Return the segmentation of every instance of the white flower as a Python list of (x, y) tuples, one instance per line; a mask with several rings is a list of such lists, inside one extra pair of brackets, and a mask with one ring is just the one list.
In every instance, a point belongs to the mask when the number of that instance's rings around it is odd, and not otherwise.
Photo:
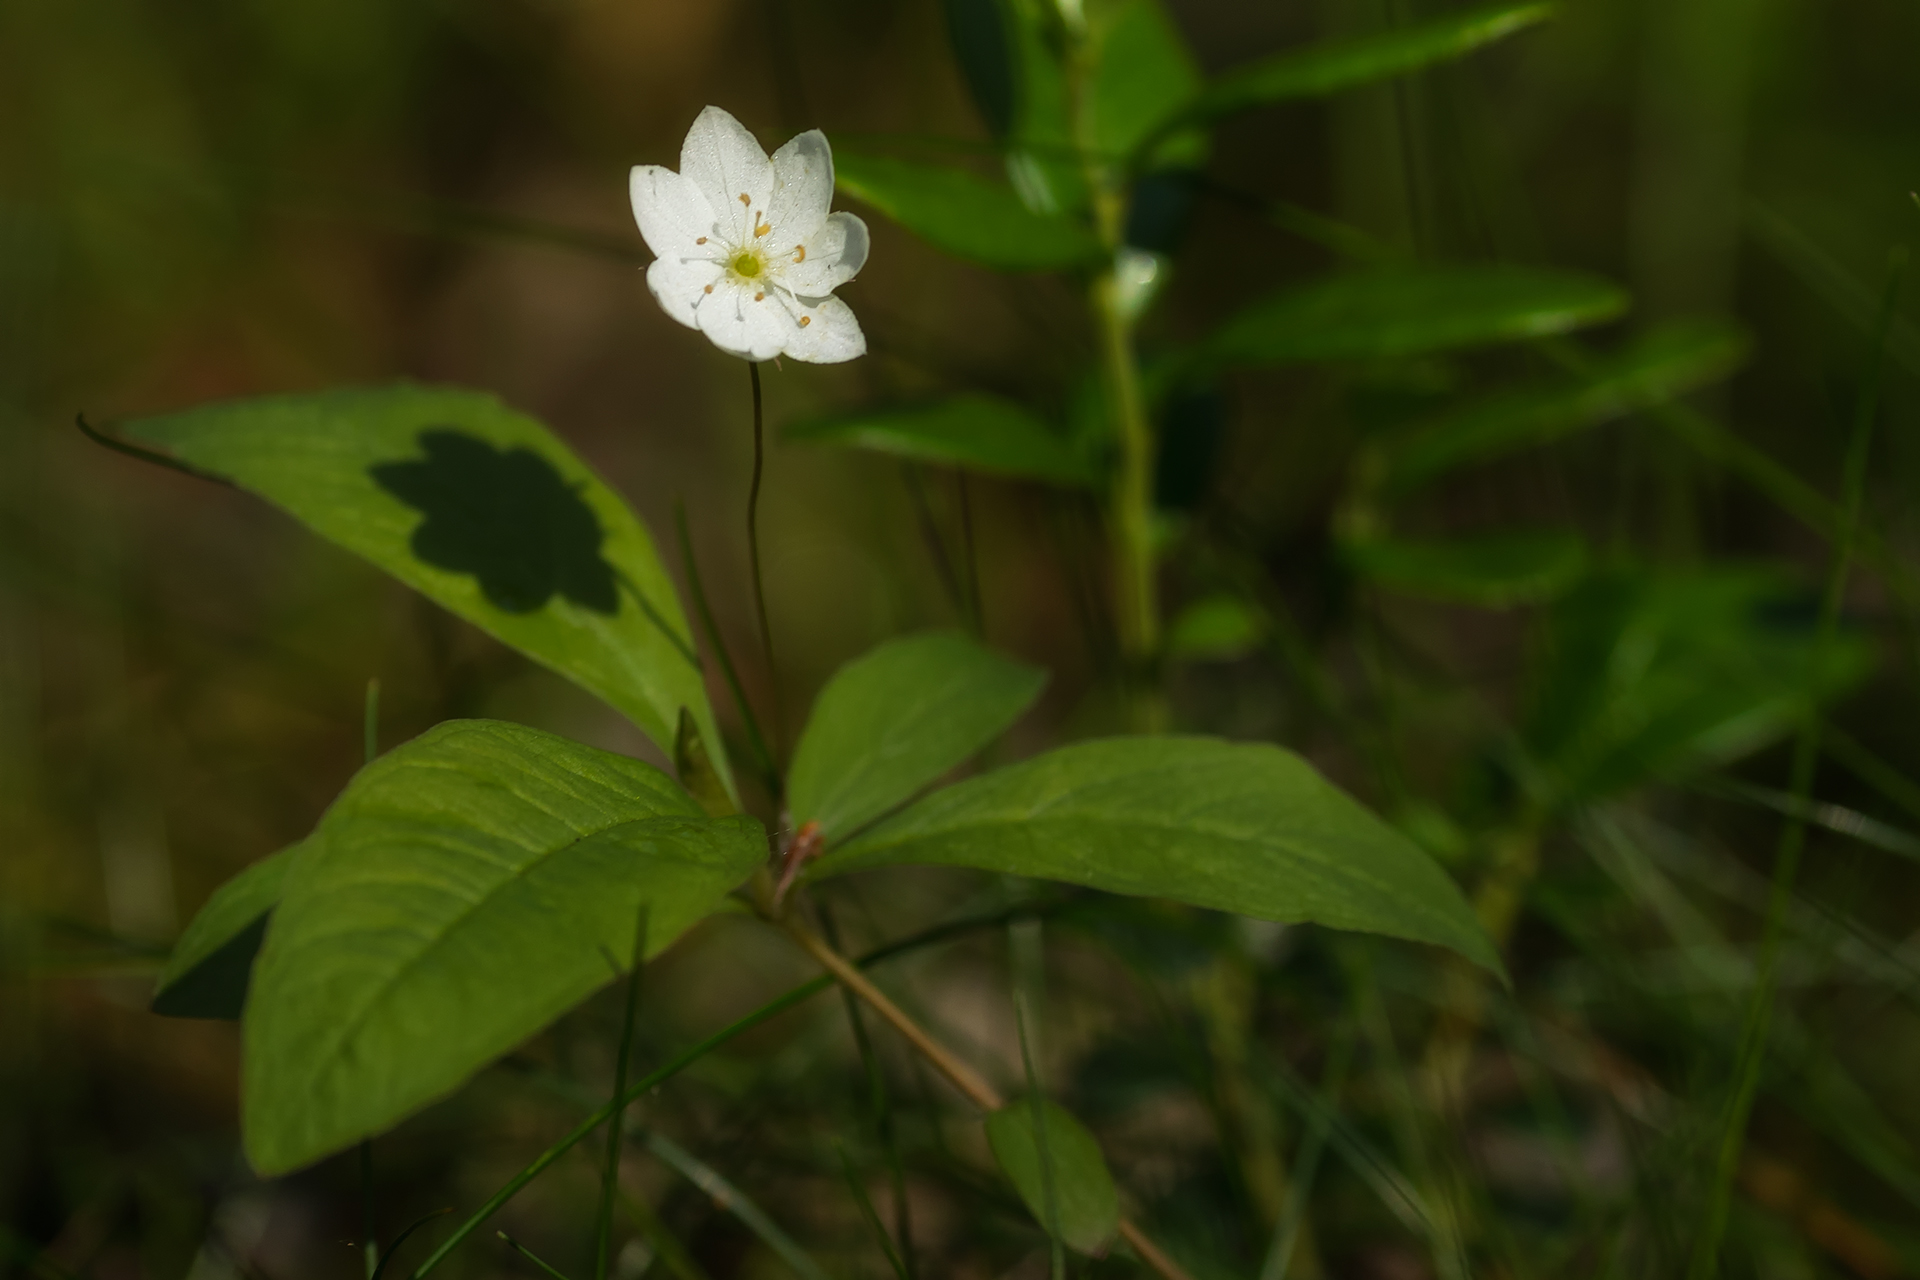
[(641, 234), (656, 257), (647, 270), (648, 287), (669, 316), (704, 333), (723, 351), (756, 362), (783, 354), (802, 361), (833, 364), (865, 354), (865, 338), (851, 310), (832, 291), (852, 279), (867, 259), (869, 232), (858, 216), (829, 212), (834, 182), (830, 145), (818, 129), (798, 135), (769, 158), (749, 132), (727, 111), (708, 105), (693, 124), (683, 145), (679, 173), (651, 164), (631, 169), (631, 200)]

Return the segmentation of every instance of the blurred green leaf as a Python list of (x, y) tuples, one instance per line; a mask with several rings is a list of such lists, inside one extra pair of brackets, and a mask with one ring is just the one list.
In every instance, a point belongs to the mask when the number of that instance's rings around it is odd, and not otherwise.
[(1330, 41), (1304, 49), (1286, 52), (1231, 70), (1218, 78), (1181, 112), (1179, 119), (1194, 121), (1210, 119), (1259, 104), (1320, 96), (1407, 73), (1431, 64), (1459, 57), (1545, 19), (1554, 10), (1552, 3), (1499, 3), (1368, 36)]
[(1404, 357), (1559, 333), (1612, 318), (1627, 308), (1627, 294), (1607, 281), (1581, 273), (1511, 266), (1433, 265), (1363, 271), (1339, 275), (1277, 292), (1236, 314), (1186, 359), (1203, 367), (1266, 365), (1321, 360), (1361, 360)]
[(1749, 345), (1743, 332), (1730, 325), (1683, 321), (1651, 330), (1582, 375), (1553, 384), (1503, 392), (1398, 431), (1380, 442), (1382, 488), (1396, 494), (1405, 493), (1463, 466), (1479, 463), (1515, 450), (1540, 445), (1656, 402), (1670, 399), (1728, 376), (1743, 362)]
[[(401, 384), (226, 402), (126, 424), (127, 433), (270, 500), (322, 535), (371, 561), (458, 615), (601, 697), (628, 716), (664, 751), (673, 751), (680, 708), (691, 709), (705, 742), (721, 742), (687, 623), (649, 534), (627, 505), (538, 421), (507, 408), (490, 394), (459, 388)], [(712, 761), (731, 790), (725, 759)]]
[(238, 1019), (243, 1008), (254, 960), (266, 930), (267, 918), (279, 900), (287, 869), (304, 845), (295, 845), (259, 860), (219, 887), (190, 923), (177, 942), (157, 983), (152, 1012), (171, 1017)]
[(1441, 542), (1419, 542), (1385, 539), (1350, 542), (1342, 547), (1343, 558), (1357, 577), (1404, 594), (1436, 600), (1502, 608), (1549, 599), (1570, 589), (1586, 571), (1589, 556), (1584, 541), (1570, 533), (1552, 531), (1514, 532)]
[(1068, 218), (1030, 211), (1013, 188), (993, 183), (964, 170), (898, 159), (864, 155), (835, 149), (835, 172), (838, 188), (882, 212), (942, 251), (997, 269), (1017, 271), (1063, 269), (1085, 265), (1101, 257), (1100, 244), (1086, 228)]
[(976, 394), (955, 397), (925, 405), (881, 409), (797, 424), (786, 429), (782, 437), (789, 442), (854, 447), (930, 463), (1072, 487), (1089, 487), (1097, 482), (1097, 471), (1062, 433), (1024, 407), (997, 397)]
[(1590, 579), (1556, 605), (1549, 619), (1544, 653), (1524, 737), (1531, 751), (1552, 773), (1558, 802), (1589, 800), (1647, 780), (1737, 758), (1777, 738), (1795, 723), (1810, 699), (1829, 699), (1857, 683), (1872, 666), (1872, 649), (1861, 635), (1843, 631), (1816, 669), (1817, 602), (1802, 588), (1773, 570), (1747, 567), (1721, 567), (1689, 572), (1610, 571)]
[(988, 130), (996, 140), (1005, 140), (1014, 126), (1016, 105), (1016, 68), (1008, 16), (1001, 0), (942, 0), (949, 41), (962, 76)]
[(257, 964), (245, 1016), (244, 1133), (249, 1159), (262, 1174), (283, 1173), (377, 1133), (442, 1095), (612, 979), (632, 954), (640, 904), (648, 904), (647, 951), (655, 955), (705, 915), (767, 856), (762, 829), (750, 818), (710, 819), (670, 777), (643, 763), (520, 726), (494, 721), (453, 721), (437, 727), (365, 767), (330, 808), (289, 873)]
[[(1159, 0), (1127, 0), (1100, 20), (1095, 31), (1094, 74), (1091, 92), (1094, 146), (1105, 157), (1131, 157), (1159, 123), (1198, 94), (1203, 80), (1183, 37)], [(1205, 158), (1208, 138), (1199, 130), (1187, 130), (1162, 137), (1139, 162), (1142, 167), (1201, 165)]]
[(1013, 61), (1016, 73), (1015, 120), (1006, 161), (1007, 173), (1025, 207), (1042, 214), (1078, 214), (1087, 207), (1088, 193), (1074, 130), (1069, 83), (1061, 55), (1061, 20), (1054, 0), (1007, 0)]
[(1306, 761), (1277, 747), (1193, 737), (1143, 737), (1096, 740), (1068, 746), (936, 791), (823, 857), (816, 870), (828, 875), (884, 864), (957, 865), (1084, 885), (1110, 892), (1169, 899), (1260, 918), (1374, 932), (1446, 946), (1497, 972), (1500, 960), (1456, 886), (1425, 853), (1324, 779)]
[(1264, 635), (1264, 623), (1259, 613), (1236, 596), (1221, 594), (1194, 601), (1181, 610), (1168, 627), (1164, 650), (1170, 658), (1190, 660), (1232, 660), (1248, 654)]
[(987, 1138), (996, 1160), (1038, 1222), (1050, 1231), (1047, 1186), (1036, 1122), (1044, 1127), (1045, 1154), (1049, 1163), (1059, 1239), (1083, 1254), (1101, 1255), (1117, 1234), (1120, 1213), (1117, 1189), (1096, 1139), (1072, 1114), (1050, 1100), (1022, 1098), (990, 1114), (984, 1122)]
[(935, 632), (886, 642), (840, 669), (819, 694), (793, 757), (786, 796), (795, 822), (817, 821), (828, 840), (845, 836), (903, 802), (990, 743), (1029, 707), (1046, 682), (1045, 672), (999, 654), (956, 632)]

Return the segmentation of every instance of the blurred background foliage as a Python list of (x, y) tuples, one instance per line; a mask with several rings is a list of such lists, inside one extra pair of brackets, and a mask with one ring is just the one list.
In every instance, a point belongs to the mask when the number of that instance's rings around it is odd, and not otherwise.
[[(1091, 897), (1057, 898), (954, 873), (888, 873), (823, 895), (854, 947), (966, 915), (1023, 915), (895, 962), (889, 984), (1005, 1082), (1022, 1078), (1007, 984), (1044, 994), (1042, 1074), (1107, 1145), (1128, 1198), (1199, 1277), (1262, 1274), (1282, 1238), (1293, 1276), (1679, 1275), (1705, 1210), (1783, 820), (1809, 826), (1723, 1270), (1763, 1277), (1920, 1274), (1920, 736), (1914, 687), (1920, 339), (1907, 302), (1877, 324), (1890, 254), (1920, 226), (1920, 12), (1891, 0), (1570, 1), (1550, 22), (1418, 76), (1228, 117), (1205, 149), (1171, 139), (1175, 180), (1142, 184), (1128, 229), (1165, 282), (1138, 335), (1148, 368), (1268, 292), (1370, 261), (1509, 263), (1581, 269), (1621, 284), (1632, 307), (1579, 338), (1231, 371), (1189, 382), (1157, 405), (1169, 719), (1179, 729), (1285, 742), (1392, 817), (1447, 863), (1508, 947), (1514, 989), (1488, 992), (1425, 952)], [(624, 188), (629, 164), (667, 161), (702, 103), (725, 105), (770, 143), (817, 124), (842, 147), (986, 158), (1016, 122), (1010, 89), (980, 71), (980, 5), (919, 0), (418, 0), (0, 0), (0, 1267), (49, 1279), (306, 1280), (358, 1269), (362, 1209), (351, 1160), (261, 1185), (237, 1155), (233, 1028), (147, 1014), (158, 959), (215, 883), (303, 834), (360, 760), (363, 685), (382, 680), (389, 743), (451, 716), (492, 714), (645, 756), (651, 749), (613, 713), (242, 496), (99, 451), (70, 427), (233, 395), (405, 376), (483, 386), (555, 426), (668, 538), (680, 498), (734, 652), (753, 652), (741, 514), (749, 455), (746, 378), (647, 297)], [(833, 667), (888, 635), (962, 621), (1054, 673), (1050, 695), (1007, 753), (1120, 722), (1097, 506), (1065, 490), (824, 446), (857, 415), (950, 394), (994, 394), (1057, 423), (1084, 420), (1097, 341), (1070, 276), (988, 273), (854, 202), (875, 229), (871, 266), (847, 292), (874, 352), (853, 366), (770, 372), (775, 446), (761, 518), (789, 723)], [(895, 1230), (903, 1184), (915, 1274), (1043, 1274), (1047, 1250), (949, 1095), (825, 997), (674, 1083), (632, 1151), (618, 1275), (885, 1274), (836, 1145)], [(609, 996), (377, 1145), (372, 1220), (387, 1240), (424, 1212), (476, 1202), (576, 1116), (579, 1087), (605, 1081), (618, 1007)], [(655, 1059), (782, 990), (804, 970), (780, 943), (718, 921), (649, 973), (643, 1051)], [(1169, 1), (1168, 17), (1205, 75), (1311, 40), (1394, 28), (1447, 12), (1425, 0)], [(1885, 357), (1857, 559), (1834, 643), (1814, 643), (1847, 446), (1880, 330)], [(515, 1201), (502, 1223), (570, 1275), (586, 1266), (593, 1170), (583, 1156)], [(1809, 801), (1791, 787), (1788, 738), (1815, 690), (1830, 716)], [(476, 1243), (451, 1263), (467, 1274), (533, 1274), (522, 1256)], [(1011, 175), (1029, 196), (1050, 155), (1038, 143)], [(1078, 466), (1070, 438), (1032, 470)]]

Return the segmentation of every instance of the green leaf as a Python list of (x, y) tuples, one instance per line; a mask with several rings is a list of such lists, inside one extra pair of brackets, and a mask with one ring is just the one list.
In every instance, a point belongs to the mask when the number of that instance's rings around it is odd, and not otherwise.
[(782, 433), (788, 442), (856, 447), (919, 461), (1070, 487), (1090, 487), (1097, 481), (1097, 471), (1058, 430), (1016, 403), (985, 395), (965, 395), (929, 404), (877, 410), (794, 425)]
[(1425, 853), (1331, 784), (1298, 756), (1277, 747), (1189, 737), (1140, 737), (1097, 740), (1067, 746), (935, 792), (821, 858), (816, 871), (824, 876), (875, 866), (911, 863), (954, 865), (1079, 884), (1115, 893), (1164, 898), (1265, 919), (1375, 932), (1449, 947), (1497, 972), (1500, 960), (1456, 886)]
[(1117, 1233), (1120, 1215), (1117, 1189), (1096, 1139), (1072, 1114), (1050, 1100), (1042, 1100), (1038, 1108), (1030, 1097), (1009, 1104), (985, 1118), (985, 1131), (992, 1153), (1042, 1228), (1049, 1227), (1046, 1182), (1035, 1119), (1044, 1126), (1045, 1152), (1050, 1163), (1060, 1239), (1079, 1252), (1091, 1255), (1102, 1255)]
[[(328, 539), (364, 557), (500, 640), (582, 685), (627, 715), (663, 750), (672, 751), (680, 708), (690, 708), (707, 742), (719, 742), (695, 648), (674, 589), (647, 531), (622, 500), (541, 424), (480, 391), (400, 384), (227, 402), (126, 425), (128, 433), (273, 502)], [(714, 759), (731, 789), (725, 760)]]
[(1550, 599), (1570, 589), (1587, 571), (1587, 544), (1574, 534), (1545, 531), (1507, 533), (1445, 542), (1415, 542), (1387, 539), (1352, 542), (1342, 547), (1343, 557), (1358, 577), (1404, 594), (1436, 600), (1500, 608)]
[(1622, 569), (1595, 576), (1557, 604), (1548, 621), (1544, 653), (1524, 734), (1529, 749), (1549, 772), (1556, 802), (1586, 801), (1645, 781), (1733, 760), (1776, 739), (1795, 724), (1810, 700), (1831, 698), (1858, 682), (1872, 666), (1872, 651), (1863, 637), (1843, 631), (1816, 665), (1817, 603), (1806, 590), (1774, 571), (1742, 566), (1653, 574)]
[[(1098, 23), (1095, 42), (1095, 70), (1091, 91), (1094, 144), (1102, 156), (1130, 158), (1162, 121), (1199, 93), (1203, 80), (1184, 38), (1158, 0), (1127, 0)], [(1190, 130), (1161, 138), (1141, 161), (1142, 167), (1197, 166), (1205, 161), (1208, 140), (1203, 132)]]
[(1169, 658), (1192, 660), (1232, 660), (1246, 655), (1261, 641), (1265, 630), (1264, 621), (1257, 611), (1235, 596), (1222, 594), (1203, 598), (1186, 606), (1168, 627), (1165, 648)]
[(1265, 103), (1321, 96), (1400, 75), (1434, 63), (1457, 58), (1545, 19), (1554, 11), (1550, 3), (1497, 4), (1362, 37), (1335, 40), (1269, 57), (1224, 73), (1180, 114), (1183, 120), (1201, 121)]
[(1088, 229), (1065, 217), (1031, 211), (1011, 187), (988, 181), (964, 170), (897, 159), (863, 155), (835, 148), (835, 175), (838, 188), (880, 211), (941, 250), (990, 267), (1016, 271), (1063, 269), (1085, 265), (1101, 258), (1100, 244)]
[(1206, 367), (1269, 365), (1321, 360), (1361, 360), (1404, 357), (1554, 334), (1608, 319), (1624, 311), (1628, 295), (1605, 280), (1581, 273), (1510, 266), (1433, 265), (1371, 270), (1339, 275), (1272, 294), (1229, 319), (1188, 361)]
[(268, 917), (279, 900), (286, 871), (303, 845), (295, 845), (254, 863), (218, 888), (182, 933), (158, 981), (151, 1011), (166, 1017), (238, 1019), (243, 1008), (254, 960), (266, 930)]
[(1046, 682), (1045, 672), (996, 653), (956, 632), (935, 632), (887, 642), (843, 667), (820, 693), (793, 757), (787, 791), (789, 807), (796, 823), (817, 822), (828, 840), (846, 836), (906, 800), (990, 743), (1029, 707)]
[(1505, 392), (1400, 430), (1379, 443), (1381, 486), (1394, 495), (1404, 494), (1463, 466), (1476, 464), (1519, 449), (1540, 445), (1643, 407), (1665, 401), (1728, 376), (1743, 362), (1749, 345), (1742, 330), (1723, 324), (1689, 322), (1666, 325), (1644, 334), (1621, 351), (1601, 361), (1588, 374), (1547, 385)]
[(1059, 16), (1054, 0), (1007, 0), (1013, 64), (1016, 76), (1015, 117), (1005, 168), (1024, 207), (1042, 215), (1083, 213), (1090, 201), (1075, 134), (1068, 76), (1059, 53)]
[(655, 954), (706, 915), (766, 857), (765, 837), (750, 818), (710, 819), (670, 777), (643, 763), (520, 726), (487, 720), (445, 723), (366, 766), (327, 812), (289, 873), (258, 961), (245, 1015), (244, 1132), (249, 1159), (262, 1174), (284, 1173), (378, 1132), (439, 1097), (612, 979), (632, 955), (641, 902), (648, 904), (647, 949)]
[(990, 134), (996, 139), (1005, 139), (1013, 128), (1016, 104), (1014, 53), (1002, 0), (942, 0), (949, 40), (962, 76)]

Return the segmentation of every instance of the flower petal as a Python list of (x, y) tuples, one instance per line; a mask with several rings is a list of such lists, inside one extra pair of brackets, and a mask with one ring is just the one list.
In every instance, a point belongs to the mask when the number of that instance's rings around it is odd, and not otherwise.
[(659, 257), (679, 256), (698, 252), (695, 241), (712, 233), (715, 221), (711, 206), (695, 184), (683, 175), (659, 166), (634, 166), (630, 174), (630, 197), (636, 222), (649, 248)]
[(826, 219), (832, 198), (834, 178), (830, 144), (823, 133), (816, 129), (800, 134), (778, 149), (771, 158), (775, 182), (766, 220), (773, 228), (768, 241), (769, 252), (783, 256), (812, 237)]
[(688, 327), (699, 328), (698, 312), (713, 296), (707, 286), (716, 286), (725, 270), (720, 263), (671, 255), (663, 255), (650, 264), (647, 270), (648, 287), (664, 311), (672, 318)]
[(753, 361), (769, 360), (783, 352), (798, 326), (777, 295), (730, 279), (719, 283), (698, 309), (698, 327), (723, 351)]
[(867, 258), (869, 240), (867, 227), (861, 219), (851, 213), (838, 212), (829, 216), (817, 232), (787, 256), (789, 260), (781, 267), (780, 283), (803, 298), (824, 298), (840, 286), (853, 279)]
[(797, 360), (814, 363), (839, 363), (858, 358), (866, 353), (866, 339), (851, 309), (838, 298), (824, 298), (815, 303), (800, 299), (791, 300), (793, 330), (785, 345), (785, 354)]
[(683, 144), (680, 172), (701, 191), (726, 235), (735, 246), (751, 240), (755, 217), (764, 217), (770, 207), (774, 186), (774, 172), (770, 160), (751, 133), (733, 116), (721, 108), (708, 105), (694, 122)]

